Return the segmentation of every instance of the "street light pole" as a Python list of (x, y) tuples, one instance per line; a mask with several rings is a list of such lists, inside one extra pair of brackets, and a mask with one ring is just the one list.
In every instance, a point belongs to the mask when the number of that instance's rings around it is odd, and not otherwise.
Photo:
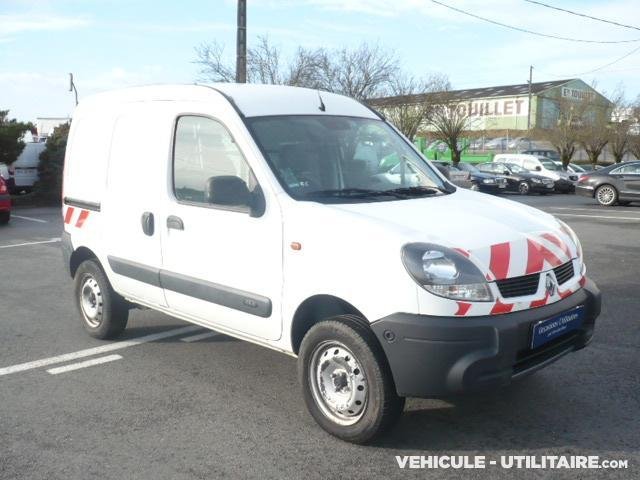
[(237, 13), (237, 47), (236, 76), (236, 83), (246, 83), (246, 50), (247, 46), (246, 41), (246, 0), (238, 0)]
[(529, 74), (528, 89), (528, 105), (527, 126), (527, 130), (529, 133), (531, 126), (531, 112), (532, 90), (532, 78), (533, 66), (530, 66)]
[(73, 73), (69, 73), (69, 74), (70, 81), (69, 92), (73, 92), (75, 95), (75, 104), (77, 107), (78, 103), (78, 94), (77, 89), (74, 82)]

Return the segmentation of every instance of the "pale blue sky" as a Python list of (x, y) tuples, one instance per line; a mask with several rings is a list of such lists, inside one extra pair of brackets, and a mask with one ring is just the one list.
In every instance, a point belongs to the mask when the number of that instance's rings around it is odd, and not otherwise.
[[(124, 86), (154, 83), (191, 83), (198, 78), (193, 47), (202, 42), (215, 39), (226, 44), (229, 60), (233, 60), (235, 36), (235, 0), (0, 0), (0, 108), (10, 108), (12, 116), (31, 121), (37, 116), (64, 116), (73, 113), (73, 99), (68, 90), (67, 72), (74, 72), (80, 97), (95, 92)], [(396, 50), (405, 68), (418, 75), (440, 72), (448, 75), (454, 87), (466, 88), (526, 82), (529, 64), (534, 64), (534, 82), (577, 76), (588, 82), (596, 80), (600, 91), (612, 92), (620, 83), (624, 85), (628, 97), (635, 98), (640, 92), (640, 51), (609, 67), (592, 74), (578, 75), (608, 63), (640, 46), (640, 42), (604, 45), (576, 43), (541, 38), (509, 30), (460, 15), (426, 0), (248, 0), (249, 42), (257, 35), (268, 34), (272, 42), (291, 53), (298, 45), (336, 47), (371, 42)], [(620, 28), (556, 12), (518, 0), (441, 0), (446, 3), (504, 23), (547, 33), (586, 39), (611, 40), (640, 40), (640, 31)], [(640, 3), (636, 0), (549, 0), (548, 3), (621, 22), (640, 22)]]

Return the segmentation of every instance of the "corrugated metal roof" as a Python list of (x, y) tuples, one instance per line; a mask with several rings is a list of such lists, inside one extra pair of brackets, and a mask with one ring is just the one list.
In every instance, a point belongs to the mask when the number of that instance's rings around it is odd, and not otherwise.
[[(513, 96), (528, 95), (528, 83), (522, 84), (508, 85), (459, 90), (453, 90), (446, 93), (461, 100), (468, 100), (478, 98), (483, 98)], [(437, 93), (429, 93), (425, 94), (419, 94), (371, 99), (366, 102), (374, 106), (384, 106), (398, 104), (403, 104), (420, 103), (427, 99), (430, 95), (437, 95)], [(532, 94), (537, 94), (551, 88), (566, 84), (575, 79), (566, 79), (546, 82), (536, 82), (531, 84), (531, 88)]]

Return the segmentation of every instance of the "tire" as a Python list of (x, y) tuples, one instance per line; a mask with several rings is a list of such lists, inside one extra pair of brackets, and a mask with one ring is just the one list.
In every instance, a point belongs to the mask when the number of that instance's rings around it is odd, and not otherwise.
[(530, 192), (530, 186), (528, 182), (524, 181), (523, 181), (519, 183), (518, 188), (518, 193), (522, 195), (528, 195)]
[(104, 272), (96, 259), (82, 261), (77, 270), (75, 276), (75, 286), (74, 290), (75, 302), (78, 309), (83, 326), (90, 336), (101, 339), (109, 339), (117, 337), (126, 327), (128, 319), (128, 306), (125, 300), (116, 293), (111, 286)]
[(603, 184), (597, 188), (594, 195), (599, 204), (603, 206), (612, 206), (616, 204), (618, 197), (618, 193), (614, 186), (607, 184)]
[(474, 183), (468, 188), (472, 191), (479, 192), (480, 190), (480, 188), (478, 184)]
[(360, 317), (352, 315), (342, 315), (316, 324), (305, 335), (300, 348), (298, 360), (298, 374), (307, 408), (318, 424), (327, 432), (345, 441), (361, 444), (370, 442), (395, 424), (403, 411), (405, 399), (397, 395), (394, 382), (383, 351), (375, 336)]
[(0, 225), (5, 225), (9, 223), (10, 219), (10, 211), (2, 211), (4, 212), (0, 212)]

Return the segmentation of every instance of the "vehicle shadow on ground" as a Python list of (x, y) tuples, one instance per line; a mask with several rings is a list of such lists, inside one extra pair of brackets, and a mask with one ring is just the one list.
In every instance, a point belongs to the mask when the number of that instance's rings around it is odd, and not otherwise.
[(605, 396), (598, 404), (580, 402), (580, 398), (584, 395), (577, 387), (570, 392), (555, 388), (542, 377), (535, 375), (518, 383), (494, 392), (449, 398), (445, 400), (408, 400), (404, 413), (397, 426), (375, 445), (382, 448), (394, 450), (422, 450), (435, 453), (446, 454), (453, 452), (486, 450), (525, 451), (537, 449), (560, 449), (566, 451), (630, 449), (627, 432), (629, 425), (621, 421), (613, 425), (607, 420), (616, 415), (607, 404)]
[[(190, 325), (180, 324), (174, 324), (170, 325), (133, 326), (126, 328), (123, 334), (116, 339), (119, 341), (134, 340), (138, 338), (160, 333), (184, 327)], [(203, 327), (201, 329), (171, 337), (159, 339), (149, 343), (170, 343), (181, 342), (182, 338), (210, 332), (216, 333), (216, 335), (198, 341), (197, 343), (220, 342), (240, 342), (240, 340)]]

